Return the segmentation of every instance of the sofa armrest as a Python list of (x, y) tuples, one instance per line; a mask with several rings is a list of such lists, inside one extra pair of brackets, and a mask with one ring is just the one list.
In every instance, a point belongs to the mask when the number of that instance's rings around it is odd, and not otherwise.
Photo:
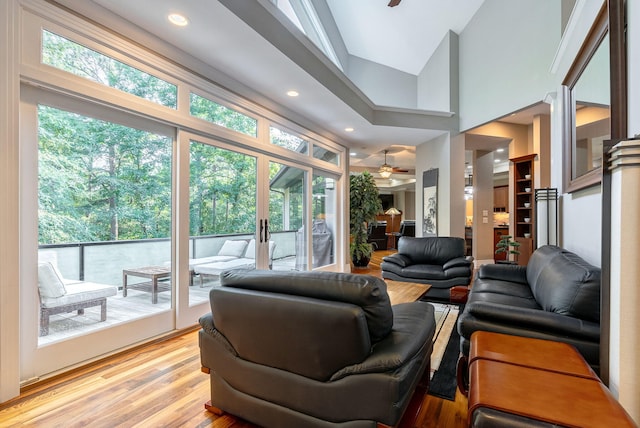
[[(464, 312), (477, 320), (489, 321), (497, 324), (517, 326), (523, 330), (528, 330), (560, 336), (565, 336), (584, 339), (590, 341), (598, 341), (600, 337), (600, 328), (599, 324), (584, 320), (539, 309), (532, 309), (487, 302), (471, 302), (466, 305)], [(464, 321), (466, 317), (462, 316), (460, 333), (464, 333)]]
[(402, 367), (408, 362), (415, 358), (428, 358), (432, 350), (435, 329), (434, 306), (426, 302), (417, 301), (393, 306), (394, 318), (394, 326), (392, 331), (387, 337), (373, 345), (371, 354), (365, 360), (360, 363), (348, 366), (338, 371), (331, 378), (332, 382), (351, 375), (374, 373), (381, 373), (393, 371)]
[(471, 265), (472, 261), (470, 261), (466, 256), (464, 257), (458, 257), (450, 260), (446, 262), (443, 266), (443, 270), (445, 270), (456, 267), (468, 267)]
[(489, 264), (480, 266), (478, 273), (478, 278), (487, 279), (491, 279), (515, 282), (524, 284), (528, 284), (526, 274), (526, 266), (513, 265), (509, 264)]
[(398, 265), (402, 267), (406, 267), (411, 265), (412, 261), (410, 257), (403, 254), (397, 253), (393, 254), (385, 257), (383, 257), (383, 261), (393, 263)]

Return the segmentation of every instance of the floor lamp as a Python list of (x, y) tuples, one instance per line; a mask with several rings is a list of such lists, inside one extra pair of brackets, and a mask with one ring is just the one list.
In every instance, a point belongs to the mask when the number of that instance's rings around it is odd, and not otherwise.
[(399, 210), (394, 207), (393, 207), (391, 208), (390, 208), (386, 211), (385, 212), (386, 215), (391, 215), (391, 225), (390, 232), (394, 233), (394, 218), (396, 215), (400, 215), (401, 213)]

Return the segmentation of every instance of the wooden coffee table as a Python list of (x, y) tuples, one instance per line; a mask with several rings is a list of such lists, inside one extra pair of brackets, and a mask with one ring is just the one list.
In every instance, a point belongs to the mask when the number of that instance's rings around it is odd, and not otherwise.
[(396, 281), (392, 280), (385, 280), (387, 287), (387, 291), (392, 305), (417, 301), (431, 288), (431, 285), (418, 283)]
[[(170, 283), (165, 282), (159, 284), (159, 279), (169, 278), (171, 275), (171, 271), (169, 268), (161, 266), (149, 266), (145, 267), (128, 269), (123, 270), (123, 297), (126, 297), (128, 288), (144, 291), (150, 291), (152, 295), (152, 304), (157, 304), (157, 293), (163, 291), (167, 291), (171, 289)], [(128, 284), (128, 276), (135, 276), (150, 279), (150, 281), (129, 285)]]

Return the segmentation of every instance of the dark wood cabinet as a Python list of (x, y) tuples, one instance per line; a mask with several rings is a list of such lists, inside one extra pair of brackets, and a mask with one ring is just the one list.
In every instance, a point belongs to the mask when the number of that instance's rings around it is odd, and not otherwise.
[(494, 212), (507, 212), (509, 203), (509, 186), (501, 186), (497, 187), (494, 187)]
[(510, 159), (514, 167), (513, 184), (512, 188), (514, 199), (514, 212), (512, 218), (515, 223), (514, 231), (515, 235), (514, 237), (515, 241), (520, 243), (518, 262), (521, 265), (526, 265), (531, 254), (535, 246), (535, 240), (534, 191), (534, 160), (537, 154), (532, 154), (516, 158)]

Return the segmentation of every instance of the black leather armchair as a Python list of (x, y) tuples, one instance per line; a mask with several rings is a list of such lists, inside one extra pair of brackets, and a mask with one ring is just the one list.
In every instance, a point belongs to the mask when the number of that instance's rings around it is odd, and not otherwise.
[(417, 386), (425, 374), (427, 380), (435, 326), (433, 306), (422, 301), (391, 306), (384, 281), (372, 276), (325, 272), (287, 272), (235, 270), (226, 272), (221, 277), (221, 287), (213, 288), (210, 293), (212, 313), (201, 317), (199, 337), (203, 370), (211, 376), (211, 411), (225, 411), (265, 427), (376, 427), (377, 422), (391, 426), (399, 422)]
[(599, 367), (601, 271), (573, 253), (556, 246), (543, 246), (534, 251), (526, 266), (494, 264), (481, 266), (471, 289), (465, 309), (459, 317), (457, 326), (461, 339), (461, 352), (468, 356), (470, 335), (478, 330), (564, 342), (575, 346), (589, 364), (598, 372)]
[(470, 283), (473, 271), (473, 257), (465, 256), (465, 242), (463, 238), (453, 237), (401, 237), (398, 242), (398, 253), (384, 257), (381, 266), (383, 278), (400, 281), (430, 284), (431, 287), (425, 296), (426, 298), (449, 299), (450, 288), (459, 285), (466, 285)]
[(403, 236), (411, 237), (415, 237), (415, 220), (403, 220), (401, 222), (399, 232), (395, 233), (395, 248), (399, 247), (398, 246), (399, 238)]
[(369, 223), (368, 228), (368, 237), (367, 242), (372, 244), (374, 250), (387, 250), (387, 246), (388, 238), (386, 234), (387, 221), (378, 221)]

